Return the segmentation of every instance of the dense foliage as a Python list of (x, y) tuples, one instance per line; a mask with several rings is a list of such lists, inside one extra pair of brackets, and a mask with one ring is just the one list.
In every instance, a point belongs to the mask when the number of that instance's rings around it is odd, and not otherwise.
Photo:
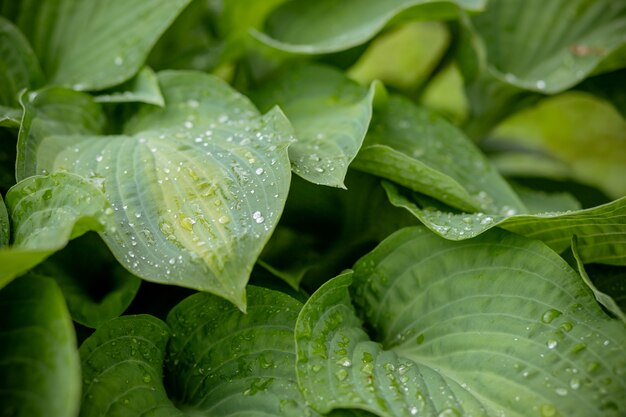
[(626, 415), (626, 4), (621, 0), (20, 0), (0, 1), (0, 416), (242, 416), (617, 417)]

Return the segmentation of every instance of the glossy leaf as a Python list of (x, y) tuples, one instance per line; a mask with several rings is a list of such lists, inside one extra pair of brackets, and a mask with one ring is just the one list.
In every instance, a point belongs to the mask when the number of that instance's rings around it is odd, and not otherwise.
[(480, 210), (498, 213), (512, 211), (525, 212), (526, 208), (504, 180), (490, 164), (486, 158), (471, 141), (464, 136), (462, 132), (433, 112), (424, 108), (416, 106), (407, 100), (399, 97), (391, 97), (386, 106), (375, 113), (372, 124), (362, 148), (353, 164), (354, 168), (385, 178), (438, 199), (452, 206), (468, 211)]
[[(116, 226), (102, 234), (118, 261), (135, 274), (146, 280), (174, 284), (215, 293), (245, 309), (245, 286), (254, 263), (275, 226), (282, 211), (290, 181), (287, 147), (292, 141), (291, 127), (283, 114), (275, 108), (262, 117), (250, 102), (219, 79), (202, 73), (171, 71), (158, 74), (166, 105), (163, 109), (145, 104), (125, 125), (123, 135), (107, 136), (92, 134), (58, 134), (57, 124), (67, 131), (85, 131), (85, 121), (102, 115), (94, 111), (85, 116), (84, 96), (61, 106), (77, 123), (66, 130), (67, 119), (56, 119), (49, 130), (45, 124), (49, 106), (56, 110), (54, 102), (57, 91), (45, 90), (26, 104), (27, 116), (38, 129), (21, 130), (18, 163), (28, 175), (39, 172), (65, 170), (82, 175), (101, 187), (113, 206)], [(70, 98), (70, 93), (58, 92), (60, 99)], [(39, 101), (48, 107), (40, 108)]]
[(583, 80), (614, 52), (626, 44), (626, 3), (609, 0), (558, 0), (547, 3), (540, 0), (491, 0), (484, 12), (473, 17), (472, 22), (483, 44), (486, 54), (486, 63), (489, 73), (500, 80), (523, 89), (553, 94), (569, 88)]
[(579, 249), (581, 257), (585, 263), (595, 262), (616, 265), (626, 265), (626, 197), (594, 208), (568, 212), (547, 212), (531, 215), (516, 215), (512, 212), (504, 215), (497, 215), (481, 212), (470, 214), (435, 206), (432, 202), (424, 200), (420, 203), (416, 195), (411, 196), (392, 184), (386, 182), (384, 186), (392, 204), (407, 209), (431, 230), (444, 238), (454, 240), (463, 240), (475, 237), (489, 229), (497, 226), (519, 234), (541, 240), (557, 252), (561, 252), (569, 246), (572, 236), (577, 235), (579, 239)]
[(368, 90), (352, 81), (339, 72), (328, 67), (316, 65), (308, 65), (289, 70), (281, 77), (264, 85), (262, 89), (253, 93), (253, 99), (262, 111), (267, 110), (276, 105), (280, 106), (293, 124), (297, 140), (289, 149), (289, 156), (295, 173), (313, 183), (344, 188), (344, 179), (349, 165), (356, 155), (366, 134), (372, 114), (372, 104), (376, 87), (374, 85)]
[(0, 322), (0, 403), (2, 407), (0, 412), (3, 416), (36, 417), (73, 417), (77, 415), (80, 401), (80, 361), (76, 347), (74, 329), (61, 292), (52, 280), (28, 276), (16, 280), (0, 291), (0, 309), (4, 317)]
[(98, 0), (26, 0), (21, 2), (19, 14), (16, 20), (18, 26), (30, 41), (48, 79), (53, 83), (72, 87), (78, 90), (98, 90), (122, 83), (132, 77), (142, 66), (150, 49), (161, 35), (190, 0), (148, 0), (132, 2), (121, 0), (111, 0), (103, 3)]
[(243, 413), (249, 416), (317, 416), (306, 406), (295, 381), (295, 352), (293, 329), (301, 304), (284, 294), (251, 286), (249, 293), (249, 312), (245, 315), (226, 301), (207, 294), (196, 294), (183, 301), (170, 312), (166, 324), (150, 316), (126, 316), (112, 320), (97, 330), (80, 348), (84, 372), (84, 400), (81, 416), (134, 416), (149, 412), (159, 416), (200, 415), (225, 416)]
[(167, 342), (171, 333), (166, 324), (151, 316), (145, 315), (123, 316), (112, 320), (103, 325), (80, 346), (83, 383), (80, 415), (84, 417), (96, 416), (125, 417), (137, 416), (149, 412), (154, 416), (185, 416), (168, 398), (163, 383), (163, 361)]
[(205, 294), (194, 295), (185, 300), (172, 310), (167, 321), (175, 335), (170, 341), (167, 367), (170, 387), (174, 399), (195, 414), (222, 416), (237, 412), (252, 416), (307, 416), (318, 415), (306, 406), (296, 383), (295, 368), (295, 348), (293, 334), (296, 319), (301, 307), (300, 303), (286, 295), (275, 291), (250, 287), (248, 312), (244, 315), (222, 300)]
[(105, 103), (115, 103), (138, 102), (160, 106), (164, 106), (164, 100), (162, 96), (156, 75), (149, 67), (144, 67), (136, 76), (124, 83), (111, 89), (101, 92), (93, 98), (96, 102)]
[[(495, 230), (467, 242), (455, 242), (443, 239), (424, 228), (408, 228), (395, 233), (355, 265), (353, 285), (350, 272), (330, 281), (314, 294), (301, 311), (296, 327), (296, 343), (298, 350), (298, 378), (307, 399), (317, 410), (325, 412), (335, 408), (359, 408), (384, 416), (531, 415), (556, 416), (621, 415), (626, 406), (622, 393), (626, 386), (623, 379), (625, 331), (622, 324), (603, 313), (578, 275), (559, 257), (542, 243)], [(361, 319), (375, 341), (364, 331)]]
[(271, 46), (282, 50), (299, 53), (316, 54), (341, 51), (365, 42), (373, 37), (384, 28), (387, 23), (402, 13), (424, 20), (455, 17), (461, 8), (474, 11), (482, 10), (486, 1), (480, 0), (465, 0), (445, 1), (434, 3), (422, 0), (382, 0), (374, 2), (363, 0), (351, 0), (339, 2), (328, 0), (312, 2), (298, 0), (286, 3), (273, 12), (267, 20), (265, 33), (255, 33), (256, 37)]
[(112, 210), (105, 196), (91, 184), (78, 176), (66, 173), (56, 173), (49, 176), (34, 176), (21, 181), (9, 190), (6, 197), (7, 211), (12, 224), (11, 237), (11, 246), (0, 247), (0, 287), (6, 285), (9, 281), (25, 272), (65, 246), (69, 240), (91, 230), (102, 230), (112, 222)]
[(18, 107), (18, 95), (21, 90), (25, 88), (29, 88), (38, 87), (43, 79), (43, 75), (37, 59), (24, 35), (10, 22), (0, 15), (0, 105), (10, 108)]

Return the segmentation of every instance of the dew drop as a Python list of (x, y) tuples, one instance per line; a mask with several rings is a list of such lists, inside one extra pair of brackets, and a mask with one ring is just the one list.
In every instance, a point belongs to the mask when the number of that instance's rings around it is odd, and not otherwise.
[(557, 395), (562, 396), (566, 396), (568, 393), (567, 389), (563, 388), (557, 388), (555, 391)]
[(120, 56), (116, 56), (114, 59), (114, 61), (115, 65), (119, 66), (123, 64), (124, 63), (124, 59)]
[(335, 373), (335, 377), (340, 381), (344, 381), (347, 377), (348, 375), (348, 371), (344, 369), (340, 369)]
[(536, 82), (536, 86), (537, 88), (542, 90), (545, 89), (546, 85), (545, 81), (541, 80), (539, 80)]
[(184, 127), (188, 129), (194, 128), (193, 127), (193, 123), (190, 121), (188, 120), (184, 122)]
[(562, 313), (557, 310), (554, 309), (550, 309), (543, 313), (541, 317), (541, 321), (544, 323), (548, 324), (552, 322), (555, 319), (562, 314)]
[(191, 231), (193, 230), (193, 226), (196, 222), (195, 220), (189, 217), (185, 217), (180, 220), (180, 222), (181, 226), (185, 229), (189, 231)]
[(263, 174), (264, 170), (263, 168), (257, 168), (255, 172), (258, 176), (259, 175)]
[(540, 408), (540, 412), (542, 417), (554, 417), (557, 415), (557, 411), (555, 407), (553, 405), (549, 404), (542, 404)]
[(547, 342), (547, 347), (550, 349), (555, 349), (557, 346), (558, 342), (556, 340), (552, 340), (552, 339)]
[(145, 374), (143, 377), (143, 381), (146, 383), (152, 382), (151, 381), (151, 376), (149, 374)]
[(223, 215), (218, 218), (218, 222), (222, 224), (228, 224), (230, 222), (230, 218), (227, 216)]

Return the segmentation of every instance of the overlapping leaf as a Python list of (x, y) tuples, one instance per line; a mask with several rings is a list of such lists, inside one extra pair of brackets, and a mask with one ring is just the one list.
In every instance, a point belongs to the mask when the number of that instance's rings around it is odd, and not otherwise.
[(83, 402), (82, 416), (134, 416), (150, 411), (158, 415), (226, 416), (241, 413), (251, 416), (317, 416), (305, 404), (295, 381), (295, 352), (293, 329), (301, 304), (284, 294), (269, 290), (251, 287), (249, 293), (249, 313), (245, 315), (225, 301), (206, 294), (197, 294), (186, 299), (173, 309), (167, 320), (168, 325), (150, 316), (127, 316), (113, 320), (100, 328), (80, 348), (85, 380), (83, 397), (90, 400)]
[(9, 281), (25, 272), (65, 246), (69, 240), (91, 230), (102, 230), (111, 225), (112, 217), (112, 209), (104, 195), (91, 184), (80, 177), (67, 173), (58, 173), (47, 176), (32, 176), (20, 182), (9, 190), (6, 197), (6, 203), (12, 226), (11, 235), (11, 246), (0, 247), (0, 287), (6, 285)]
[(547, 3), (540, 0), (491, 0), (484, 13), (477, 14), (472, 20), (474, 30), (478, 33), (486, 53), (487, 69), (491, 75), (509, 84), (528, 90), (549, 93), (560, 92), (580, 82), (590, 74), (605, 60), (626, 43), (626, 4), (609, 0), (558, 0)]
[(161, 35), (190, 0), (153, 0), (129, 2), (122, 0), (111, 0), (103, 3), (98, 0), (26, 0), (20, 2), (19, 9), (14, 15), (17, 25), (29, 40), (39, 60), (48, 79), (53, 83), (72, 87), (79, 90), (96, 90), (106, 88), (126, 81), (140, 70), (150, 49)]
[(157, 78), (154, 72), (148, 67), (144, 67), (136, 76), (126, 82), (111, 89), (100, 92), (94, 99), (96, 102), (105, 103), (115, 103), (138, 102), (160, 106), (164, 106), (164, 100), (160, 90)]
[(80, 399), (80, 362), (76, 346), (74, 329), (61, 292), (52, 280), (29, 276), (16, 280), (0, 291), (0, 309), (4, 317), (0, 322), (0, 411), (3, 416), (56, 417), (73, 417), (77, 415)]
[(354, 168), (386, 178), (419, 192), (429, 195), (457, 208), (469, 211), (480, 210), (498, 213), (515, 212), (526, 212), (525, 207), (508, 185), (473, 143), (451, 124), (427, 109), (416, 106), (407, 100), (399, 97), (390, 97), (387, 105), (375, 114), (364, 144), (353, 164)]
[(353, 0), (338, 2), (327, 0), (312, 2), (300, 0), (285, 3), (271, 14), (266, 24), (266, 32), (254, 34), (261, 40), (269, 45), (282, 50), (299, 53), (316, 54), (341, 51), (365, 42), (373, 37), (391, 20), (403, 12), (414, 18), (428, 19), (450, 17), (456, 16), (461, 8), (474, 11), (481, 10), (486, 2), (482, 0), (460, 0), (433, 2), (421, 0), (381, 0), (374, 2), (363, 0)]
[(158, 78), (167, 105), (163, 108), (146, 105), (124, 125), (124, 135), (100, 136), (99, 121), (102, 117), (101, 109), (85, 95), (65, 90), (51, 89), (29, 96), (25, 106), (29, 123), (24, 125), (20, 134), (18, 174), (29, 175), (40, 172), (66, 170), (83, 176), (99, 186), (112, 204), (116, 225), (102, 235), (116, 257), (128, 269), (143, 279), (180, 285), (219, 294), (245, 310), (245, 287), (253, 265), (279, 218), (288, 192), (290, 177), (287, 147), (292, 141), (291, 127), (282, 113), (276, 108), (262, 117), (250, 102), (216, 77), (194, 72), (162, 72)]
[(281, 77), (264, 85), (262, 89), (253, 93), (253, 99), (262, 111), (278, 105), (283, 109), (293, 125), (298, 140), (289, 148), (289, 155), (294, 172), (313, 183), (344, 188), (344, 179), (349, 165), (356, 155), (366, 134), (372, 114), (372, 104), (376, 87), (374, 83), (369, 90), (352, 81), (339, 72), (327, 67), (316, 65), (309, 65), (292, 69)]
[[(555, 416), (620, 416), (626, 408), (623, 392), (626, 387), (624, 379), (626, 332), (622, 324), (603, 313), (580, 278), (561, 258), (540, 242), (495, 230), (469, 241), (457, 242), (442, 239), (424, 228), (411, 228), (398, 231), (355, 265), (353, 285), (351, 272), (338, 277), (323, 286), (303, 307), (296, 326), (296, 343), (298, 350), (298, 379), (308, 401), (321, 413), (336, 408), (359, 408), (384, 416), (532, 415)], [(365, 321), (366, 334), (357, 315)]]
[(499, 215), (482, 212), (466, 213), (455, 211), (439, 206), (433, 202), (405, 192), (387, 182), (384, 186), (392, 204), (407, 209), (431, 230), (443, 237), (453, 240), (461, 240), (473, 238), (491, 228), (497, 226), (519, 234), (541, 240), (559, 253), (568, 247), (573, 235), (578, 235), (580, 256), (585, 263), (595, 262), (616, 265), (626, 265), (626, 197), (594, 208), (568, 212), (548, 212), (530, 215), (518, 214)]

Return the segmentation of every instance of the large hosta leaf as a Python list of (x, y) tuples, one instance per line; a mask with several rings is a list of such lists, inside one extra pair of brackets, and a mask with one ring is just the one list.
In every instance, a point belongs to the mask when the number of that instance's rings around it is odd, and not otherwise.
[(582, 210), (572, 211), (514, 215), (515, 214), (492, 214), (483, 212), (469, 213), (458, 212), (442, 206), (433, 201), (400, 189), (392, 184), (386, 182), (384, 186), (392, 204), (406, 209), (414, 215), (431, 230), (443, 237), (453, 240), (461, 240), (473, 238), (491, 228), (497, 226), (519, 234), (541, 240), (559, 253), (569, 247), (573, 234), (579, 237), (579, 250), (581, 258), (586, 263), (594, 262), (617, 265), (626, 265), (626, 197), (597, 207)]
[(17, 24), (29, 40), (43, 67), (45, 73), (52, 83), (66, 85), (81, 90), (94, 90), (106, 88), (120, 83), (132, 77), (142, 66), (150, 49), (161, 35), (190, 0), (148, 0), (128, 2), (123, 0), (112, 0), (104, 2), (97, 0), (25, 0), (20, 2), (19, 14), (15, 17)]
[(11, 235), (11, 246), (0, 247), (0, 287), (39, 263), (52, 254), (65, 246), (69, 240), (91, 230), (102, 230), (111, 224), (113, 211), (102, 192), (85, 180), (75, 175), (66, 173), (57, 173), (47, 176), (34, 176), (21, 181), (9, 190), (6, 197), (6, 203), (12, 226)]
[(287, 2), (272, 13), (267, 21), (266, 33), (255, 33), (259, 39), (276, 48), (292, 52), (314, 54), (333, 52), (343, 50), (365, 42), (375, 36), (388, 22), (401, 13), (405, 13), (415, 18), (428, 19), (456, 16), (460, 8), (476, 11), (484, 7), (485, 0), (457, 0), (436, 2), (425, 0), (381, 0), (373, 2), (366, 0), (346, 0), (339, 2), (331, 0), (324, 0), (313, 2), (300, 0)]
[(580, 82), (615, 51), (626, 43), (626, 3), (612, 0), (558, 0), (547, 2), (539, 0), (491, 0), (485, 12), (475, 16), (472, 23), (483, 43), (486, 53), (487, 67), (492, 76), (523, 89), (549, 93), (562, 91)]
[[(620, 416), (626, 408), (624, 370), (626, 366), (626, 332), (622, 324), (603, 313), (578, 275), (558, 256), (542, 243), (497, 230), (465, 242), (454, 242), (440, 238), (424, 228), (411, 228), (398, 231), (355, 265), (353, 285), (351, 272), (332, 280), (315, 293), (301, 311), (296, 327), (296, 343), (298, 351), (298, 378), (307, 399), (321, 413), (336, 408), (360, 408), (384, 416), (458, 416), (462, 415), (511, 416)], [(369, 333), (365, 332), (357, 315), (361, 316)]]
[[(275, 226), (284, 206), (290, 182), (290, 174), (287, 147), (293, 139), (289, 122), (277, 108), (262, 116), (250, 102), (219, 79), (202, 73), (173, 71), (160, 73), (158, 77), (166, 105), (164, 109), (145, 104), (124, 126), (122, 135), (101, 136), (96, 128), (72, 127), (77, 134), (68, 134), (67, 122), (56, 117), (51, 123), (48, 116), (62, 110), (80, 126), (102, 114), (96, 111), (84, 118), (86, 95), (66, 91), (46, 90), (31, 98), (25, 105), (31, 129), (24, 127), (20, 135), (18, 164), (24, 175), (64, 170), (80, 174), (99, 185), (113, 206), (116, 226), (101, 234), (116, 257), (128, 270), (147, 280), (170, 283), (219, 294), (245, 309), (245, 286), (257, 257)], [(55, 104), (56, 94), (64, 101)]]
[(461, 131), (431, 111), (413, 104), (407, 100), (399, 97), (390, 97), (387, 105), (376, 112), (363, 146), (353, 164), (357, 169), (386, 178), (410, 188), (438, 199), (452, 206), (469, 211), (481, 210), (498, 213), (517, 212), (527, 211), (522, 203), (506, 182), (490, 164), (486, 158), (470, 140), (465, 137)]
[(330, 68), (317, 65), (310, 65), (292, 69), (281, 77), (267, 84), (253, 95), (253, 99), (262, 111), (278, 105), (283, 109), (293, 125), (298, 140), (288, 149), (294, 172), (313, 183), (344, 188), (344, 180), (348, 167), (360, 148), (368, 128), (372, 113), (372, 105), (375, 89), (375, 84), (368, 90), (345, 77), (341, 73)]
[(4, 416), (35, 417), (73, 417), (77, 415), (80, 399), (80, 366), (73, 326), (61, 292), (52, 280), (28, 276), (14, 281), (0, 291), (0, 307), (3, 317), (0, 323), (0, 413)]
[(183, 301), (172, 310), (167, 319), (168, 325), (150, 316), (127, 316), (113, 320), (100, 328), (80, 348), (85, 380), (82, 411), (82, 416), (134, 416), (149, 412), (161, 416), (224, 416), (244, 414), (251, 417), (262, 416), (310, 416), (318, 415), (307, 407), (296, 383), (295, 364), (294, 326), (301, 304), (288, 296), (275, 291), (252, 287), (249, 291), (249, 314), (243, 314), (225, 301), (207, 294), (196, 294)]

